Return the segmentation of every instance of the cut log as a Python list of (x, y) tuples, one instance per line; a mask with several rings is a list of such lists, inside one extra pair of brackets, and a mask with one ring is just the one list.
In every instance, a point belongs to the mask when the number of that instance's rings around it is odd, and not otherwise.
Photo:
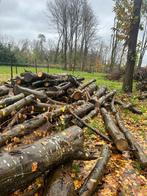
[[(19, 137), (19, 138), (30, 133), (35, 129), (39, 127), (43, 124), (50, 120), (51, 119), (53, 119), (62, 114), (63, 114), (63, 111), (61, 109), (57, 109), (52, 112), (47, 112), (39, 115), (29, 120), (24, 121), (23, 124), (19, 124), (15, 126), (11, 129), (4, 133), (0, 135), (0, 147), (8, 143), (15, 137)], [(65, 110), (66, 112), (66, 107)]]
[(9, 194), (29, 184), (36, 178), (47, 170), (51, 170), (52, 167), (59, 164), (73, 156), (76, 152), (82, 149), (83, 143), (83, 130), (76, 126), (73, 126), (68, 129), (49, 138), (48, 137), (40, 140), (29, 146), (9, 153), (2, 153), (0, 157), (0, 190), (1, 196)]
[(123, 122), (119, 113), (116, 109), (114, 105), (114, 97), (111, 104), (111, 107), (113, 113), (114, 113), (117, 123), (120, 129), (127, 139), (132, 151), (132, 152), (134, 155), (138, 160), (143, 167), (147, 167), (147, 156), (141, 147), (137, 142), (136, 140), (129, 130), (128, 130)]
[(22, 93), (20, 94), (19, 94), (15, 96), (13, 96), (0, 100), (0, 109), (12, 104), (18, 101), (23, 98), (24, 98), (24, 94)]
[(22, 93), (26, 95), (26, 96), (32, 94), (37, 98), (38, 98), (43, 101), (46, 100), (47, 100), (47, 96), (44, 91), (38, 91), (24, 87), (22, 87), (18, 85), (17, 84), (14, 88), (14, 94), (17, 94)]
[(0, 121), (4, 118), (12, 114), (12, 112), (18, 111), (19, 110), (23, 107), (27, 105), (28, 105), (33, 102), (34, 98), (34, 95), (30, 95), (20, 100), (13, 104), (8, 106), (5, 108), (0, 110)]
[(105, 108), (101, 108), (101, 113), (103, 117), (106, 129), (111, 137), (112, 137), (113, 141), (116, 146), (118, 150), (122, 152), (128, 150), (128, 144), (126, 139), (124, 135), (119, 129), (116, 125), (111, 117)]
[(9, 88), (8, 88), (5, 86), (0, 86), (0, 97), (3, 96), (7, 95), (9, 92)]
[(47, 189), (45, 191), (44, 196), (75, 196), (77, 195), (75, 190), (74, 188), (74, 184), (70, 174), (71, 172), (71, 163), (63, 165), (62, 165), (57, 168), (53, 173), (54, 174), (49, 175), (49, 180)]
[(101, 180), (106, 168), (106, 166), (108, 162), (110, 157), (110, 153), (109, 149), (107, 145), (103, 146), (100, 156), (100, 157), (97, 162), (95, 166), (86, 179), (84, 183), (81, 187), (79, 191), (79, 195), (82, 196), (89, 196), (93, 194), (95, 193), (93, 192), (95, 192), (98, 185)]

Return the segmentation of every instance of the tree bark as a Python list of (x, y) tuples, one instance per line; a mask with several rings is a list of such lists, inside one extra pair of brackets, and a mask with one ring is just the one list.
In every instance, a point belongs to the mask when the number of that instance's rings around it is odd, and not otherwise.
[(12, 114), (12, 112), (18, 111), (19, 110), (23, 107), (32, 103), (34, 99), (34, 95), (30, 95), (20, 100), (13, 104), (8, 106), (5, 108), (0, 110), (0, 121), (4, 118)]
[(100, 157), (97, 162), (95, 166), (86, 179), (84, 183), (81, 187), (79, 191), (79, 195), (82, 196), (89, 196), (93, 194), (95, 192), (98, 185), (101, 180), (106, 168), (106, 166), (108, 162), (110, 157), (110, 153), (109, 149), (107, 145), (103, 146), (100, 156)]
[[(11, 129), (7, 131), (7, 132), (0, 135), (0, 146), (6, 145), (5, 144), (10, 142), (14, 137), (21, 137), (30, 133), (35, 129), (37, 128), (51, 119), (53, 119), (58, 116), (59, 116), (64, 113), (63, 112), (61, 109), (57, 109), (52, 112), (46, 112), (35, 117), (29, 120), (24, 121), (24, 123), (23, 124), (19, 124), (15, 126)], [(66, 108), (65, 109), (66, 111)]]
[(128, 53), (127, 58), (126, 69), (123, 84), (123, 90), (127, 93), (132, 92), (133, 84), (133, 77), (134, 69), (136, 61), (136, 53), (137, 39), (139, 30), (140, 20), (140, 14), (141, 10), (142, 0), (134, 0), (134, 7), (133, 16), (133, 20), (130, 26), (129, 40), (128, 43)]
[(14, 87), (14, 93), (17, 94), (22, 93), (26, 95), (28, 95), (33, 94), (36, 98), (40, 98), (39, 99), (44, 101), (45, 100), (47, 99), (47, 96), (44, 91), (38, 91), (23, 87), (22, 87), (18, 85)]
[(23, 98), (24, 98), (24, 94), (22, 93), (19, 94), (15, 96), (13, 96), (0, 100), (0, 108), (2, 108), (7, 107), (7, 106), (12, 104), (18, 101)]
[(0, 86), (0, 97), (3, 96), (7, 95), (9, 92), (9, 88), (8, 88), (5, 86)]
[(53, 172), (52, 173), (48, 178), (49, 180), (47, 189), (44, 194), (44, 196), (75, 196), (77, 195), (74, 186), (73, 181), (70, 174), (71, 172), (71, 163), (67, 164), (67, 163), (65, 164), (60, 166)]
[(121, 152), (128, 150), (128, 144), (126, 139), (124, 135), (123, 134), (115, 124), (113, 120), (105, 108), (102, 108), (101, 111), (104, 121), (106, 129), (111, 137), (112, 137), (114, 143), (119, 151), (123, 151)]
[(38, 141), (33, 144), (9, 153), (2, 153), (0, 157), (0, 192), (2, 196), (7, 195), (21, 188), (30, 183), (36, 178), (46, 171), (52, 169), (52, 167), (61, 163), (71, 157), (78, 151), (82, 149), (83, 143), (83, 132), (78, 126), (73, 126), (68, 129), (49, 138), (45, 138)]

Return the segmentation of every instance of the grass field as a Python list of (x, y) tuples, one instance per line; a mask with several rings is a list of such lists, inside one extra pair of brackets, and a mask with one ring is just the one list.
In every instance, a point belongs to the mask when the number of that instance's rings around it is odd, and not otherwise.
[[(111, 89), (115, 89), (119, 91), (121, 91), (121, 89), (122, 83), (120, 82), (116, 82), (108, 80), (105, 78), (105, 74), (101, 73), (91, 73), (76, 71), (74, 73), (70, 71), (66, 71), (68, 73), (75, 74), (73, 75), (83, 77), (87, 80), (90, 80), (94, 78), (98, 81), (96, 83), (99, 85), (104, 85), (110, 88)], [(10, 79), (10, 67), (2, 66), (0, 68), (0, 82), (4, 81), (8, 81), (6, 80)], [(65, 73), (65, 71), (65, 70), (58, 69), (52, 68), (49, 71), (50, 74), (59, 73)], [(22, 71), (23, 73), (25, 68), (20, 67), (19, 69), (18, 67), (18, 74), (22, 73)], [(42, 71), (47, 72), (47, 70), (46, 68), (37, 69), (39, 70), (37, 71)], [(26, 69), (34, 72), (35, 72), (35, 68), (28, 68)], [(14, 75), (16, 75), (15, 68), (13, 68)]]

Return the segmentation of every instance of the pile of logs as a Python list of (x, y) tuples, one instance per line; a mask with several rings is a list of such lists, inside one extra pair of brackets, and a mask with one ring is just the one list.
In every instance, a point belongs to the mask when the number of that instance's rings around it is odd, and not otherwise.
[[(143, 167), (147, 166), (147, 158), (143, 150), (131, 133), (125, 126), (115, 105), (118, 105), (133, 112), (141, 115), (142, 113), (130, 103), (126, 104), (115, 97), (117, 91), (110, 91), (105, 87), (98, 87), (95, 82), (95, 79), (83, 83), (84, 78), (78, 78), (74, 76), (65, 74), (55, 75), (51, 75), (41, 72), (37, 74), (30, 72), (25, 72), (18, 76), (10, 82), (7, 82), (0, 86), (0, 195), (3, 196), (13, 195), (16, 191), (21, 190), (22, 195), (33, 195), (39, 191), (41, 195), (56, 196), (60, 195), (65, 196), (75, 195), (88, 196), (94, 194), (105, 172), (111, 153), (114, 149), (121, 153), (125, 151), (130, 151), (140, 163)], [(97, 159), (96, 164), (79, 190), (75, 190), (70, 172), (74, 160), (93, 160)], [(84, 135), (83, 128), (87, 127), (100, 139), (106, 141), (108, 145), (104, 145), (99, 156), (95, 156), (84, 149)], [(102, 115), (106, 129), (105, 134), (88, 124), (89, 120), (97, 115), (99, 111)], [(40, 177), (43, 177), (44, 183), (37, 186), (33, 183)], [(110, 142), (113, 147), (111, 150), (109, 146)], [(31, 186), (31, 188), (26, 188)]]

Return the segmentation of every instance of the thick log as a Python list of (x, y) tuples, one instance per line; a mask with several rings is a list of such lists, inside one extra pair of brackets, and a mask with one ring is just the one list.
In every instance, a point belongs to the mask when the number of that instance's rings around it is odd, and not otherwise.
[[(64, 113), (63, 112), (61, 109), (57, 109), (52, 112), (46, 112), (35, 117), (29, 120), (24, 121), (23, 124), (19, 124), (15, 126), (11, 129), (4, 133), (0, 135), (0, 147), (8, 143), (15, 137), (19, 137), (19, 138), (30, 133), (35, 129), (39, 127), (43, 124), (50, 120), (55, 118), (60, 115)], [(66, 107), (65, 110), (66, 112)]]
[(12, 114), (12, 112), (18, 111), (19, 110), (23, 107), (32, 103), (34, 99), (34, 95), (30, 95), (20, 100), (13, 104), (8, 106), (5, 108), (0, 110), (0, 121), (4, 118)]
[(132, 152), (134, 155), (138, 160), (143, 167), (147, 167), (147, 156), (141, 147), (137, 142), (136, 140), (129, 130), (128, 130), (123, 122), (119, 113), (116, 109), (114, 105), (114, 97), (111, 104), (111, 107), (113, 113), (114, 113), (117, 123), (120, 129), (127, 139), (132, 151)]
[(44, 193), (44, 196), (75, 196), (77, 195), (75, 190), (73, 181), (70, 174), (71, 172), (71, 163), (63, 165), (62, 165), (57, 168), (48, 178), (49, 178), (48, 186)]
[(36, 178), (47, 170), (51, 170), (52, 167), (57, 165), (68, 159), (74, 155), (78, 151), (82, 149), (83, 143), (83, 130), (76, 126), (73, 126), (68, 129), (49, 138), (48, 137), (40, 140), (29, 146), (9, 153), (2, 153), (0, 157), (0, 190), (1, 196), (9, 194), (29, 184)]
[(12, 104), (18, 101), (23, 98), (24, 98), (24, 94), (22, 93), (19, 94), (15, 96), (13, 96), (0, 100), (0, 109)]
[(112, 137), (114, 143), (119, 151), (123, 151), (121, 152), (128, 150), (128, 144), (126, 139), (124, 135), (119, 129), (116, 125), (111, 117), (105, 108), (101, 108), (101, 113), (103, 117), (106, 129), (111, 137)]
[(17, 94), (22, 93), (26, 95), (26, 96), (32, 94), (37, 98), (40, 98), (38, 99), (45, 101), (43, 100), (47, 100), (47, 96), (44, 91), (38, 91), (24, 87), (22, 87), (18, 85), (17, 84), (14, 88), (14, 94)]
[(9, 92), (9, 88), (8, 88), (5, 86), (0, 86), (0, 96), (4, 96), (8, 94)]
[(103, 146), (100, 156), (100, 157), (97, 162), (95, 166), (88, 176), (85, 181), (81, 187), (79, 191), (79, 195), (82, 196), (89, 196), (93, 194), (95, 192), (98, 185), (101, 180), (106, 168), (106, 166), (108, 162), (110, 157), (110, 153), (109, 149), (107, 145)]

